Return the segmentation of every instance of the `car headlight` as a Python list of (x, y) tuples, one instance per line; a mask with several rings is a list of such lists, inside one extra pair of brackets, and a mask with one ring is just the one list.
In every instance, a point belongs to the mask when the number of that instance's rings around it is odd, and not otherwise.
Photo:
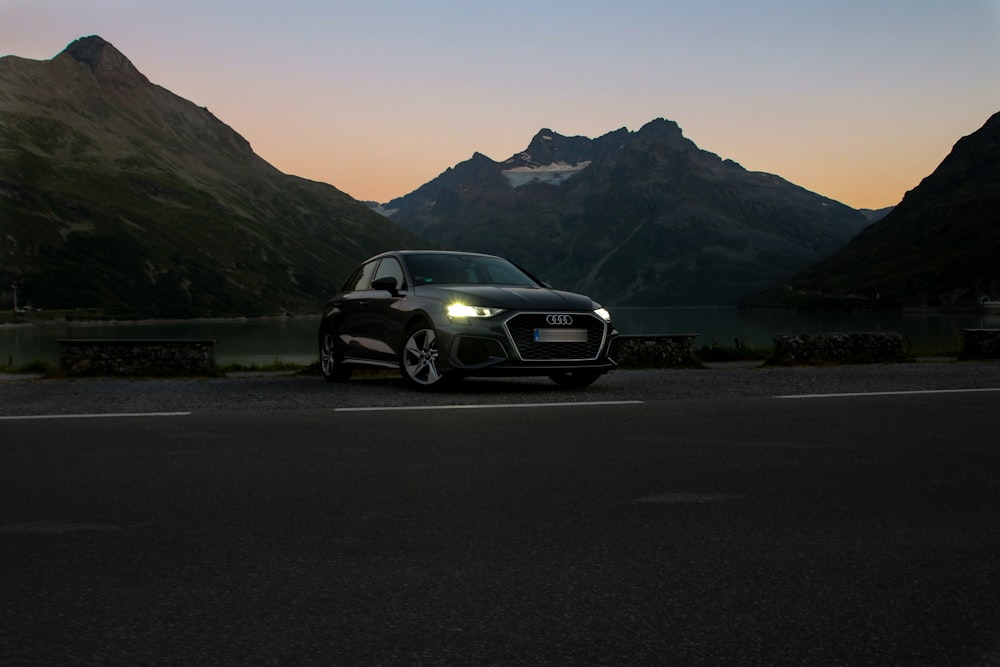
[(471, 306), (460, 303), (448, 304), (446, 308), (447, 316), (454, 318), (485, 318), (492, 317), (501, 313), (505, 309), (476, 306)]
[(593, 311), (597, 316), (606, 322), (610, 323), (611, 319), (611, 316), (608, 310), (602, 307), (597, 309)]

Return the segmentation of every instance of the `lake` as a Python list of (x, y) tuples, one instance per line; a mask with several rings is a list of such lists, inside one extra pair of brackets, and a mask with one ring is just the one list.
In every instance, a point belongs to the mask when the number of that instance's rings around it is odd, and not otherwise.
[[(895, 331), (907, 336), (913, 353), (933, 351), (959, 351), (962, 345), (961, 330), (967, 328), (1000, 328), (1000, 316), (975, 313), (910, 313), (900, 314), (844, 313), (746, 312), (730, 307), (686, 308), (611, 308), (616, 327), (622, 334), (697, 333), (696, 346), (714, 343), (731, 347), (737, 338), (742, 344), (770, 349), (775, 335), (840, 331)], [(0, 326), (0, 367), (7, 365), (20, 366), (36, 360), (58, 364), (58, 340), (66, 338), (119, 338), (211, 339), (216, 341), (215, 354), (218, 363), (266, 364), (275, 361), (307, 364), (317, 360), (316, 344), (318, 317), (304, 317), (233, 321), (205, 321), (25, 327)]]

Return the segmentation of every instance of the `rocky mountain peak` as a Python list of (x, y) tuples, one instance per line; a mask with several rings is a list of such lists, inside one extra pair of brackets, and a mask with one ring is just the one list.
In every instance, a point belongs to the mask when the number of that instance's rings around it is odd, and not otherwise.
[(688, 150), (697, 150), (697, 146), (683, 135), (683, 131), (676, 122), (662, 118), (658, 118), (651, 121), (642, 126), (636, 133), (636, 138), (645, 143), (655, 143), (664, 144), (676, 148), (682, 148)]
[(493, 160), (484, 154), (476, 150), (473, 155), (470, 159), (470, 162), (475, 163), (482, 163), (495, 164)]
[(147, 78), (133, 65), (130, 60), (110, 43), (95, 34), (75, 40), (56, 58), (69, 57), (86, 66), (97, 76), (111, 80), (118, 85), (134, 86), (145, 83), (149, 83)]
[(593, 160), (593, 140), (582, 136), (568, 137), (560, 134), (548, 128), (542, 128), (534, 136), (525, 150), (513, 156), (504, 162), (504, 169), (545, 166), (554, 164), (577, 165), (583, 162)]

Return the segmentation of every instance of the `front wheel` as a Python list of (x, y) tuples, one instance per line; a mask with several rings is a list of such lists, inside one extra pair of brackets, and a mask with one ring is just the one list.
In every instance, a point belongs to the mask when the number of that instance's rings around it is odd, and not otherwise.
[(320, 337), (320, 365), (323, 378), (329, 382), (343, 382), (350, 379), (352, 369), (344, 366), (341, 354), (338, 349), (334, 332), (325, 328)]
[(560, 385), (566, 387), (584, 387), (589, 385), (596, 381), (603, 373), (591, 371), (565, 371), (563, 372), (549, 375), (550, 379)]
[(436, 336), (434, 329), (428, 325), (422, 324), (410, 330), (407, 334), (401, 354), (401, 361), (400, 365), (404, 379), (410, 384), (421, 389), (437, 388), (446, 384), (447, 375), (440, 371), (438, 361), (438, 350)]

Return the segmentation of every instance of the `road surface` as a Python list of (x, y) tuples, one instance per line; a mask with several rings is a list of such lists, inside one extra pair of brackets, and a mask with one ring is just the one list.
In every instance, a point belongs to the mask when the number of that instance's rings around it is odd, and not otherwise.
[(221, 380), (149, 380), (11, 381), (0, 385), (0, 664), (385, 664), (481, 665), (846, 664), (985, 665), (1000, 661), (1000, 363), (815, 368), (615, 372), (585, 391), (565, 391), (536, 380), (470, 382), (447, 394), (418, 394), (384, 377), (331, 386), (315, 378), (261, 377)]

